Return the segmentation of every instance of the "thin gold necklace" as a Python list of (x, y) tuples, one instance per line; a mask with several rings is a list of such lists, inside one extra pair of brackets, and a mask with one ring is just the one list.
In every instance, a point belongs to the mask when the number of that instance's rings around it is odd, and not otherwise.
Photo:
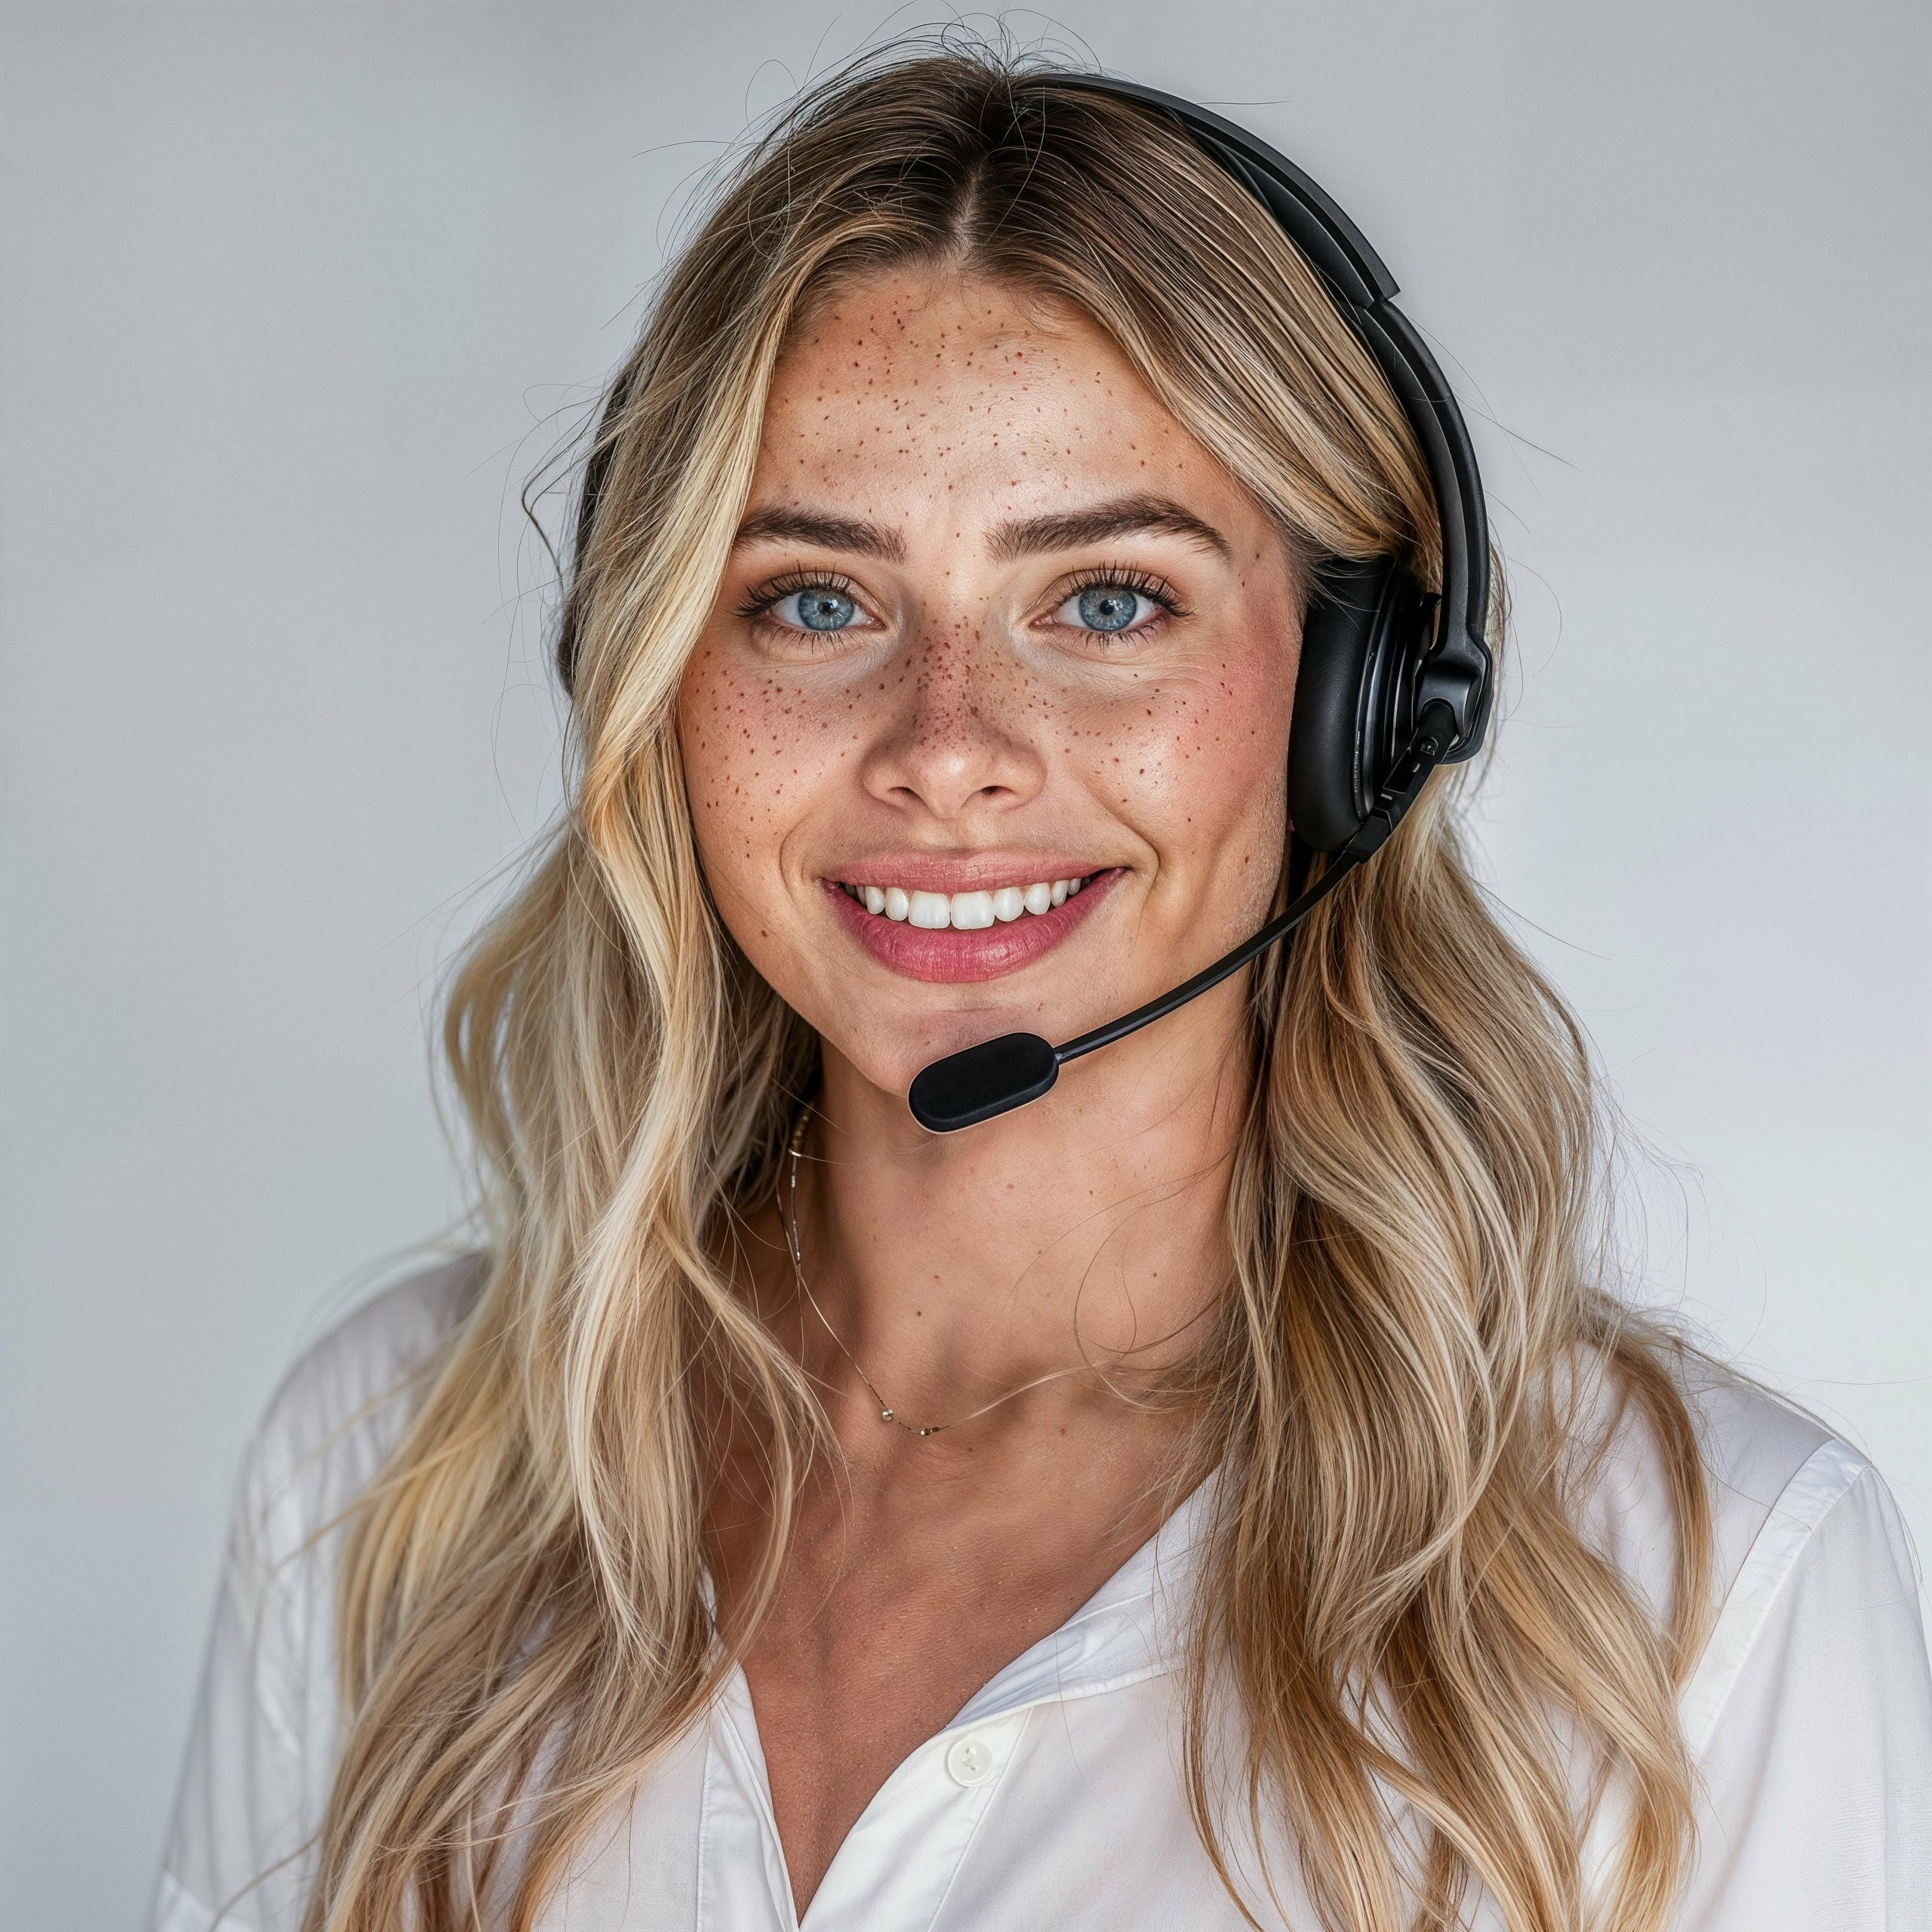
[(945, 1423), (920, 1426), (905, 1422), (881, 1393), (830, 1323), (811, 1291), (803, 1269), (798, 1229), (796, 1195), (801, 1152), (810, 1120), (807, 1112), (801, 1109), (792, 1131), (789, 1144), (789, 1180), (786, 1209), (782, 1217), (796, 1283), (823, 1328), (878, 1407), (878, 1419), (916, 1436), (927, 1438), (967, 1424), (1018, 1396), (1051, 1381), (1081, 1372), (1086, 1364), (1050, 1372), (1004, 1393), (968, 1414)]

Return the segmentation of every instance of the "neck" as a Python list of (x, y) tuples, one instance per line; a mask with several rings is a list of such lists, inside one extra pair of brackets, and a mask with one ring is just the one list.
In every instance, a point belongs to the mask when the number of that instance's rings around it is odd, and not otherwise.
[[(1131, 1041), (1089, 1063), (1041, 1102), (955, 1136), (931, 1137), (910, 1121), (902, 1093), (882, 1091), (828, 1046), (823, 1086), (798, 1172), (797, 1234), (810, 1294), (837, 1339), (801, 1331), (807, 1358), (836, 1392), (833, 1415), (875, 1429), (881, 1402), (909, 1426), (958, 1426), (987, 1404), (999, 1405), (970, 1424), (980, 1432), (1063, 1426), (1070, 1414), (1178, 1363), (1198, 1347), (1228, 1275), (1225, 1211), (1232, 1155), (1247, 1098), (1236, 989), (1158, 1038)], [(840, 1343), (879, 1394), (874, 1401), (838, 1351)], [(801, 1321), (819, 1325), (807, 1301)]]

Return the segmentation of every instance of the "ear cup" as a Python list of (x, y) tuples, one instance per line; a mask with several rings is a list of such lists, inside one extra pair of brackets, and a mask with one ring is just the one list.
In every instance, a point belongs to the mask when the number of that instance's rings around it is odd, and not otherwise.
[(1411, 731), (1417, 670), (1432, 640), (1434, 598), (1393, 558), (1337, 561), (1322, 571), (1304, 622), (1293, 708), (1287, 771), (1287, 801), (1293, 832), (1312, 851), (1333, 853), (1348, 844), (1361, 824)]

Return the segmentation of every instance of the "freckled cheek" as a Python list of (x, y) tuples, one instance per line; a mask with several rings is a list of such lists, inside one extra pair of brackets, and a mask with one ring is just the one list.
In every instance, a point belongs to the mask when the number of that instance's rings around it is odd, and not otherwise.
[(1204, 679), (1106, 709), (1106, 715), (1090, 716), (1075, 737), (1085, 746), (1080, 761), (1097, 795), (1155, 848), (1164, 866), (1210, 872), (1240, 857), (1226, 848), (1279, 845), (1287, 733), (1287, 701), (1279, 678), (1231, 675)]
[(776, 678), (762, 677), (716, 657), (700, 656), (688, 669), (678, 699), (678, 726), (688, 794), (700, 852), (715, 895), (761, 902), (781, 892), (786, 847), (853, 768), (852, 730), (840, 703), (809, 701)]

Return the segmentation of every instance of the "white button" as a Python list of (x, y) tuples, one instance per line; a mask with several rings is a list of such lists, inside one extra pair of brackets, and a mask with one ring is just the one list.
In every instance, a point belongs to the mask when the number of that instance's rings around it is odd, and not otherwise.
[(989, 1746), (978, 1738), (967, 1735), (955, 1740), (946, 1752), (946, 1764), (949, 1774), (960, 1786), (971, 1787), (980, 1784), (990, 1777), (995, 1767), (995, 1756)]

